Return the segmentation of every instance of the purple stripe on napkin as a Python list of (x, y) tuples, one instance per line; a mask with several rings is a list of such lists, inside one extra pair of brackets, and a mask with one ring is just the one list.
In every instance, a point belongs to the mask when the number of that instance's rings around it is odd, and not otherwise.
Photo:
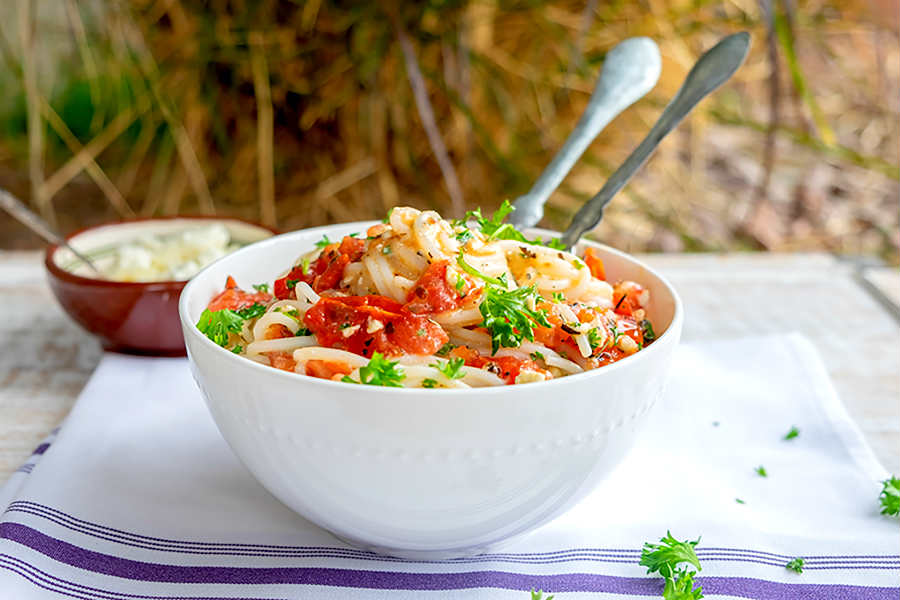
[[(6, 512), (19, 512), (41, 517), (76, 532), (100, 539), (138, 548), (184, 554), (267, 557), (333, 558), (410, 563), (441, 564), (467, 564), (483, 562), (504, 562), (518, 564), (555, 564), (564, 562), (583, 561), (614, 563), (637, 563), (641, 550), (611, 549), (573, 549), (540, 553), (494, 553), (465, 558), (436, 561), (414, 560), (378, 555), (371, 552), (348, 548), (317, 546), (283, 546), (183, 541), (151, 537), (108, 527), (80, 519), (58, 510), (34, 502), (18, 501), (11, 504)], [(880, 555), (827, 555), (823, 556), (803, 555), (807, 562), (805, 568), (815, 570), (849, 568), (854, 569), (886, 569), (900, 566), (900, 556)], [(703, 548), (696, 551), (703, 560), (752, 563), (781, 567), (792, 557), (751, 550), (720, 548)]]
[[(176, 583), (265, 584), (291, 584), (322, 585), (368, 589), (439, 590), (494, 588), (527, 591), (533, 589), (542, 589), (556, 593), (582, 591), (654, 596), (662, 592), (661, 578), (622, 577), (582, 573), (535, 575), (489, 570), (448, 573), (411, 573), (352, 569), (284, 567), (272, 568), (188, 566), (153, 563), (126, 559), (82, 548), (51, 537), (24, 525), (9, 522), (0, 524), (0, 537), (19, 543), (62, 563), (90, 571), (133, 580)], [(697, 579), (708, 592), (771, 600), (794, 598), (835, 598), (879, 600), (896, 600), (899, 588), (846, 585), (790, 584), (742, 577), (702, 577)]]
[(86, 600), (95, 600), (99, 598), (111, 600), (133, 599), (140, 600), (267, 600), (262, 598), (236, 597), (190, 597), (181, 595), (177, 596), (157, 596), (122, 593), (83, 585), (56, 577), (10, 555), (0, 554), (0, 568), (14, 572), (39, 588), (58, 593), (64, 596)]

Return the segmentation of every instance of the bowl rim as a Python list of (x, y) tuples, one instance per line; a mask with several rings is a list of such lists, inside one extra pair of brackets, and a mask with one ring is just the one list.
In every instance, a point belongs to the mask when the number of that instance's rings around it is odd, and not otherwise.
[[(181, 280), (166, 280), (139, 282), (131, 282), (101, 279), (77, 275), (57, 265), (54, 259), (54, 255), (60, 248), (60, 244), (51, 244), (45, 249), (44, 264), (46, 269), (54, 277), (70, 283), (85, 286), (104, 287), (135, 290), (140, 289), (151, 291), (156, 288), (163, 289), (169, 289), (183, 287), (188, 283), (189, 279)], [(180, 220), (205, 221), (233, 221), (271, 232), (270, 238), (278, 236), (281, 232), (274, 228), (260, 223), (236, 217), (209, 215), (189, 215), (142, 217), (111, 221), (81, 228), (65, 236), (67, 242), (73, 238), (91, 231), (108, 227), (115, 227), (145, 222), (156, 221), (162, 222)]]
[[(353, 384), (308, 376), (277, 369), (240, 356), (216, 344), (200, 332), (189, 318), (187, 304), (193, 286), (200, 275), (220, 262), (234, 257), (246, 250), (261, 245), (275, 244), (284, 238), (302, 233), (306, 234), (346, 227), (356, 227), (365, 228), (382, 221), (361, 221), (340, 223), (297, 230), (280, 234), (252, 243), (209, 264), (189, 281), (180, 295), (178, 306), (179, 317), (185, 337), (185, 343), (189, 360), (194, 363), (188, 344), (187, 335), (192, 336), (207, 347), (219, 352), (224, 359), (234, 361), (235, 366), (249, 369), (263, 375), (298, 382), (302, 385), (325, 386), (325, 389), (348, 390), (347, 385), (365, 389), (365, 393), (380, 394), (400, 394), (411, 395), (424, 393), (422, 388), (393, 387)], [(530, 386), (556, 386), (572, 383), (572, 379), (582, 380), (630, 367), (641, 360), (649, 360), (662, 350), (660, 342), (665, 339), (669, 343), (675, 337), (680, 337), (683, 319), (683, 303), (675, 287), (660, 273), (632, 255), (598, 242), (582, 239), (586, 243), (632, 262), (657, 278), (670, 293), (674, 306), (673, 316), (665, 332), (650, 345), (636, 353), (603, 367), (572, 375), (526, 384)], [(428, 389), (425, 393), (432, 394), (461, 396), (473, 393), (477, 395), (510, 393), (518, 387), (514, 384), (473, 388), (444, 388)], [(561, 233), (541, 228), (529, 228), (530, 232), (558, 237)]]

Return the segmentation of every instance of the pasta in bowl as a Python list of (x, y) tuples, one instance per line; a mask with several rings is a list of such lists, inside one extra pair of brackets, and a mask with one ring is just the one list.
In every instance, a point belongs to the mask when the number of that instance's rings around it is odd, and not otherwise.
[(433, 212), (404, 207), (394, 209), (383, 222), (333, 241), (326, 234), (275, 281), (255, 283), (253, 292), (243, 290), (229, 277), (225, 289), (212, 298), (196, 325), (213, 341), (239, 355), (269, 366), (309, 376), (345, 382), (396, 387), (462, 388), (534, 383), (593, 370), (636, 353), (656, 338), (646, 311), (650, 293), (636, 281), (607, 282), (602, 258), (590, 247), (581, 258), (556, 246), (555, 242), (530, 239), (502, 221), (510, 207), (506, 204), (488, 220), (478, 210), (453, 223)]
[[(500, 231), (502, 220), (475, 215), (466, 222), (470, 240), (459, 226), (432, 213), (395, 209), (385, 223), (352, 223), (292, 232), (247, 246), (207, 267), (189, 282), (180, 299), (180, 316), (192, 372), (221, 434), (258, 481), (288, 507), (354, 545), (392, 555), (417, 558), (449, 558), (480, 553), (555, 518), (592, 491), (624, 456), (661, 393), (681, 329), (682, 307), (676, 292), (661, 276), (635, 258), (601, 245), (582, 241), (572, 254), (552, 247), (546, 231)], [(432, 250), (413, 246), (416, 222), (439, 230)], [(424, 253), (420, 269), (401, 265), (398, 256), (410, 250)], [(583, 355), (576, 337), (586, 335), (590, 353)], [(616, 343), (600, 342), (601, 324)], [(339, 278), (327, 267), (344, 262)], [(626, 334), (638, 348), (619, 346)], [(558, 272), (540, 263), (544, 256)]]

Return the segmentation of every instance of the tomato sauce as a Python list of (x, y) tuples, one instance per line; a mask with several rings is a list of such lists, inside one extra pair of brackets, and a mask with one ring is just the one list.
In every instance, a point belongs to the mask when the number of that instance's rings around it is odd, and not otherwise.
[(316, 336), (319, 343), (324, 346), (346, 350), (370, 358), (375, 351), (390, 357), (406, 353), (429, 355), (434, 353), (449, 340), (445, 331), (436, 323), (425, 316), (414, 313), (396, 301), (382, 296), (368, 295), (367, 296), (323, 297), (304, 315), (304, 323)]
[(304, 270), (303, 265), (294, 267), (285, 277), (275, 280), (273, 290), (277, 299), (286, 299), (294, 297), (294, 288), (297, 282), (302, 281), (310, 285), (314, 291), (318, 292), (337, 287), (343, 276), (344, 270), (349, 263), (359, 260), (365, 250), (365, 241), (346, 235), (339, 244), (335, 243), (325, 247), (317, 259)]
[(451, 350), (450, 357), (463, 359), (465, 365), (486, 370), (497, 375), (507, 384), (514, 384), (517, 376), (524, 370), (534, 371), (549, 376), (549, 372), (539, 367), (534, 361), (510, 356), (490, 357), (483, 356), (476, 350), (462, 345)]
[(208, 305), (209, 311), (217, 311), (225, 309), (238, 310), (257, 304), (267, 304), (272, 298), (271, 294), (265, 292), (249, 293), (238, 288), (233, 278), (229, 276), (226, 281), (225, 289), (213, 298)]
[(447, 281), (448, 259), (431, 263), (411, 289), (407, 297), (406, 307), (412, 312), (420, 314), (434, 314), (456, 309), (471, 299), (471, 295), (467, 295), (463, 292), (471, 286), (463, 279), (463, 284), (459, 290), (451, 286)]

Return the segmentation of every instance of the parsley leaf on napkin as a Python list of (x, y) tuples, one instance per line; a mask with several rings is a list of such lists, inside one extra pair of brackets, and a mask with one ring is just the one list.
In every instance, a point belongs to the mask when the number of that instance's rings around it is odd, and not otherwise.
[(678, 568), (683, 563), (694, 567), (698, 571), (702, 570), (694, 549), (700, 539), (693, 541), (680, 541), (673, 537), (669, 530), (666, 535), (660, 540), (660, 544), (644, 543), (639, 564), (648, 567), (647, 574), (657, 572), (666, 579), (663, 595), (664, 600), (698, 600), (703, 598), (701, 586), (694, 588), (693, 576), (695, 572), (686, 567)]
[(900, 512), (900, 479), (893, 476), (882, 481), (883, 488), (879, 496), (881, 504), (881, 514), (891, 516), (897, 516)]
[(785, 568), (792, 570), (798, 573), (802, 573), (803, 568), (804, 564), (804, 559), (800, 557), (796, 557), (790, 561), (785, 565)]

